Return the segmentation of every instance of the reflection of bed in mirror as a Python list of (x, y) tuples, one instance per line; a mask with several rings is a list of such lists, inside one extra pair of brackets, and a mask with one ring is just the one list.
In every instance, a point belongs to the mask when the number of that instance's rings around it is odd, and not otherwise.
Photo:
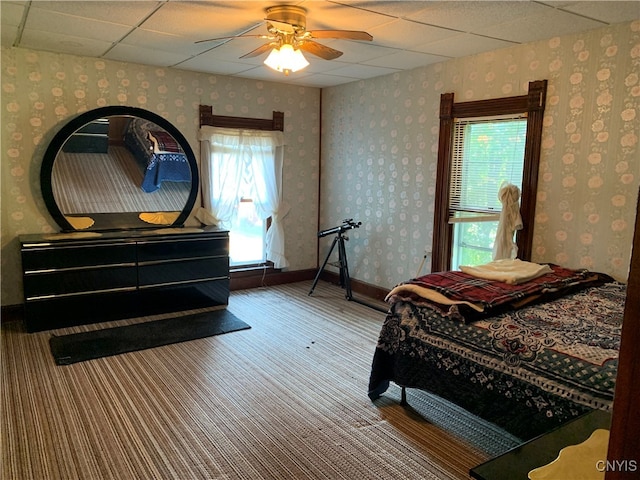
[(155, 211), (180, 211), (184, 207), (190, 191), (190, 184), (182, 182), (164, 182), (160, 188), (149, 194), (140, 188), (144, 177), (144, 172), (131, 152), (125, 146), (111, 145), (106, 153), (73, 153), (61, 152), (56, 160), (52, 174), (52, 184), (54, 197), (64, 215), (74, 215), (90, 213), (136, 212)]
[(194, 202), (198, 187), (198, 174), (194, 155), (184, 137), (166, 120), (150, 112), (130, 107), (105, 107), (82, 114), (68, 123), (53, 139), (45, 155), (41, 172), (41, 185), (45, 202), (54, 219), (66, 230), (110, 230), (182, 225)]
[(139, 118), (132, 118), (128, 123), (124, 133), (124, 143), (138, 161), (144, 170), (144, 177), (141, 184), (142, 190), (149, 193), (158, 190), (164, 182), (191, 182), (190, 167), (187, 158), (179, 144), (165, 131), (152, 122)]

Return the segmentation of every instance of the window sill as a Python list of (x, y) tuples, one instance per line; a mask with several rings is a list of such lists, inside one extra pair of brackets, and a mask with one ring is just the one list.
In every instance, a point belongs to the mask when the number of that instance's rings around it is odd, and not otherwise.
[(230, 268), (230, 286), (231, 290), (235, 290), (265, 286), (270, 283), (275, 279), (279, 277), (281, 273), (281, 269), (275, 269), (270, 261), (266, 266), (265, 264), (248, 266), (239, 266)]
[(269, 272), (277, 272), (281, 269), (275, 269), (272, 262), (268, 262), (265, 264), (243, 265), (235, 266), (230, 266), (230, 274), (234, 276), (247, 276), (254, 275), (259, 273), (261, 274), (266, 271)]

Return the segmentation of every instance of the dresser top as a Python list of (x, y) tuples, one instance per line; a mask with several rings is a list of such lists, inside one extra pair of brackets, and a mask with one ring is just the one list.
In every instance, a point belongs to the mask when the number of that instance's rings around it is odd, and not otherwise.
[(205, 226), (203, 227), (186, 227), (131, 230), (105, 231), (100, 232), (86, 231), (65, 232), (61, 233), (41, 234), (29, 234), (21, 235), (19, 239), (22, 245), (29, 244), (54, 244), (101, 241), (133, 241), (188, 238), (226, 236), (229, 231), (213, 226)]

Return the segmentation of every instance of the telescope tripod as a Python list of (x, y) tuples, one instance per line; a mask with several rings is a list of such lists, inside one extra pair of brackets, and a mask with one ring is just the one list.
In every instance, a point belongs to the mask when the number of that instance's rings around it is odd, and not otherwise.
[(347, 300), (353, 300), (353, 297), (351, 287), (345, 246), (344, 242), (349, 239), (340, 231), (334, 238), (328, 253), (325, 258), (322, 265), (318, 271), (308, 295), (312, 294), (316, 286), (320, 276), (326, 265), (337, 243), (338, 247), (339, 285), (346, 290), (345, 296)]

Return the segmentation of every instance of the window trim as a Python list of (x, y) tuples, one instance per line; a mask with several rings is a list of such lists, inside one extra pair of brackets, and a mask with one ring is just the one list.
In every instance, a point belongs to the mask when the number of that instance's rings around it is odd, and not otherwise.
[(284, 112), (272, 111), (272, 119), (265, 119), (246, 117), (237, 117), (217, 115), (213, 115), (213, 107), (209, 105), (199, 105), (200, 126), (209, 126), (231, 128), (259, 130), (272, 131), (284, 131)]
[(451, 269), (453, 227), (449, 222), (449, 202), (454, 124), (456, 118), (486, 117), (513, 114), (527, 114), (527, 126), (521, 199), (521, 215), (525, 226), (515, 234), (519, 258), (529, 262), (532, 255), (533, 233), (543, 121), (546, 100), (547, 80), (529, 82), (527, 95), (454, 103), (454, 93), (441, 94), (440, 111), (440, 126), (438, 152), (432, 249), (432, 262), (431, 271), (445, 271)]

